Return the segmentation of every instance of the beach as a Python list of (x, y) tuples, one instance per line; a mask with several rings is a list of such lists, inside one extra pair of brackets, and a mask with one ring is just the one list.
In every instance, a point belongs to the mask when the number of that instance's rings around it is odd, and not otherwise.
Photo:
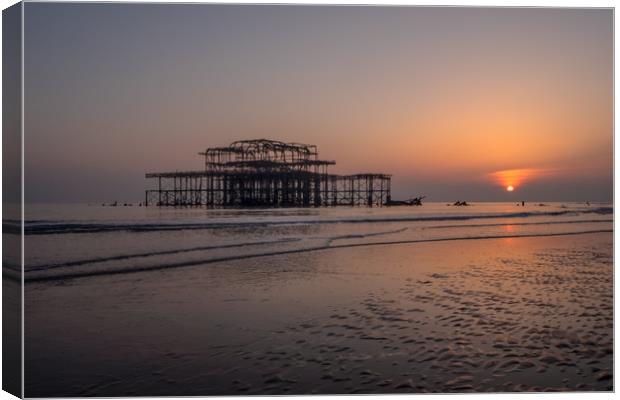
[(77, 396), (390, 393), (518, 392), (523, 391), (612, 391), (613, 321), (613, 210), (610, 205), (551, 205), (522, 207), (505, 204), (482, 204), (458, 208), (432, 203), (424, 206), (377, 209), (236, 211), (210, 213), (204, 210), (108, 210), (81, 208), (89, 218), (66, 218), (69, 209), (43, 207), (30, 215), (26, 238), (25, 313), (25, 395), (34, 397)]

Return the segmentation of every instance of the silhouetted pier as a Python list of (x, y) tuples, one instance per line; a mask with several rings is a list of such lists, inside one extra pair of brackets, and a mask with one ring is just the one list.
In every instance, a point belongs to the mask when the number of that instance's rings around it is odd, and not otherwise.
[(198, 154), (204, 156), (204, 170), (195, 171), (147, 173), (145, 178), (156, 181), (156, 189), (146, 190), (145, 205), (170, 206), (237, 207), (317, 207), (340, 206), (383, 206), (390, 197), (391, 176), (386, 174), (369, 174), (337, 175), (328, 172), (329, 166), (335, 165), (335, 161), (319, 160), (317, 146), (261, 139), (234, 142), (226, 147), (210, 148)]

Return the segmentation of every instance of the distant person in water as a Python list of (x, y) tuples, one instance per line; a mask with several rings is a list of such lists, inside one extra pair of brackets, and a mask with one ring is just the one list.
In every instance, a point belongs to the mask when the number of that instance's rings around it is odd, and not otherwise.
[(521, 203), (522, 206), (525, 206), (525, 202), (523, 200)]

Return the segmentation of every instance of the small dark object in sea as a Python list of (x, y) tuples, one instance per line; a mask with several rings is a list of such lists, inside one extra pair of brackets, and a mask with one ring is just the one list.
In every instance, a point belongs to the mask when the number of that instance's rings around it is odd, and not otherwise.
[(465, 201), (457, 201), (452, 205), (455, 206), (468, 206), (471, 204), (469, 204)]
[(406, 200), (392, 200), (390, 196), (388, 196), (386, 201), (384, 205), (387, 206), (396, 206), (400, 205), (415, 206), (420, 206), (422, 205), (422, 201), (425, 197), (426, 196), (422, 196)]

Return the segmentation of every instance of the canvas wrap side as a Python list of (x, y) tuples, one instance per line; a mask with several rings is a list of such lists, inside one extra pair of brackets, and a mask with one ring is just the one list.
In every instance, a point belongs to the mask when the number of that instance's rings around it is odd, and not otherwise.
[(21, 2), (3, 10), (2, 16), (2, 57), (3, 61), (2, 76), (2, 99), (3, 103), (2, 114), (2, 154), (3, 158), (2, 173), (2, 206), (3, 210), (2, 253), (3, 274), (2, 283), (2, 341), (3, 346), (2, 359), (2, 389), (18, 397), (22, 397), (22, 321), (23, 315), (22, 288), (22, 217), (23, 213), (22, 192), (22, 156), (22, 79), (22, 16), (23, 8)]

